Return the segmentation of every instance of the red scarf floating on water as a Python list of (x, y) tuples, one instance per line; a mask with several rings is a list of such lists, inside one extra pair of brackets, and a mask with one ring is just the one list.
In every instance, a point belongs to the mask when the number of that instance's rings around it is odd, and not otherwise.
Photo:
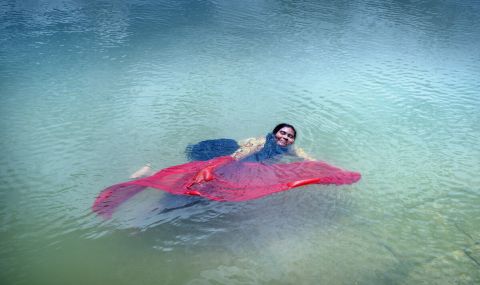
[[(309, 161), (275, 164), (267, 164), (255, 162), (236, 162), (229, 156), (225, 156), (206, 161), (195, 161), (163, 169), (151, 176), (110, 186), (102, 191), (97, 198), (92, 207), (93, 211), (105, 217), (109, 218), (120, 204), (147, 187), (151, 187), (178, 195), (194, 195), (217, 201), (229, 201), (236, 202), (256, 199), (271, 194), (310, 184), (351, 184), (357, 182), (361, 177), (360, 173), (343, 170), (323, 162), (315, 161)], [(191, 184), (198, 176), (200, 170), (211, 167), (211, 171), (203, 182)]]

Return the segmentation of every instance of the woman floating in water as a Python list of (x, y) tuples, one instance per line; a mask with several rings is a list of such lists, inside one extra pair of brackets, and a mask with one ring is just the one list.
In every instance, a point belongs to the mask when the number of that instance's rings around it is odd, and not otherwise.
[[(111, 186), (103, 190), (97, 198), (92, 208), (97, 213), (105, 217), (110, 217), (114, 210), (122, 203), (147, 187), (153, 187), (177, 195), (185, 195), (198, 196), (217, 201), (244, 201), (258, 198), (271, 194), (310, 184), (350, 184), (358, 181), (361, 177), (359, 173), (344, 170), (319, 161), (315, 161), (302, 150), (293, 147), (296, 137), (296, 131), (294, 127), (288, 124), (280, 124), (264, 138), (246, 140), (239, 146), (233, 141), (224, 139), (201, 142), (190, 148), (188, 155), (196, 160), (188, 163), (163, 169), (151, 176)], [(304, 161), (288, 163), (279, 163), (280, 159), (286, 155), (298, 156)], [(131, 175), (136, 178), (146, 174), (152, 170), (147, 166)]]
[[(209, 159), (225, 155), (229, 155), (236, 160), (260, 162), (276, 159), (278, 160), (280, 155), (287, 154), (287, 155), (296, 156), (305, 160), (314, 161), (303, 149), (294, 146), (296, 135), (296, 130), (292, 125), (284, 123), (280, 123), (265, 137), (251, 138), (241, 141), (239, 145), (232, 140), (225, 139), (204, 141), (199, 143), (195, 147), (191, 147), (188, 151), (188, 156), (194, 160), (206, 160), (205, 157)], [(149, 162), (145, 166), (138, 170), (129, 177), (135, 179), (154, 173)], [(233, 148), (237, 149), (232, 153), (228, 152)], [(273, 143), (278, 146), (271, 145)]]

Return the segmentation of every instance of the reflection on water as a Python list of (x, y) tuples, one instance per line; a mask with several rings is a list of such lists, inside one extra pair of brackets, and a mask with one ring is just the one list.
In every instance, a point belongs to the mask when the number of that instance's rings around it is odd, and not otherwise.
[[(479, 1), (228, 1), (70, 1), (4, 1), (0, 3), (0, 133), (0, 189), (1, 279), (5, 284), (126, 283), (208, 284), (212, 283), (393, 284), (474, 284), (480, 281), (479, 213), (480, 133), (480, 70)], [(185, 146), (205, 139), (261, 137), (277, 123), (286, 121), (299, 129), (298, 144), (319, 159), (363, 173), (362, 182), (352, 186), (310, 186), (244, 203), (220, 203), (185, 197), (172, 197), (155, 190), (143, 191), (118, 210), (111, 221), (103, 221), (89, 211), (94, 198), (104, 187), (127, 179), (128, 175), (150, 160), (156, 169), (185, 162)]]

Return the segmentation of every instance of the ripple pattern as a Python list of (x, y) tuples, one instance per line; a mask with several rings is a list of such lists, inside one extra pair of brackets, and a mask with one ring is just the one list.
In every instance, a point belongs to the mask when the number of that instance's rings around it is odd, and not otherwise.
[[(480, 26), (478, 1), (190, 1), (138, 1), (71, 1), (3, 1), (0, 5), (0, 257), (0, 279), (7, 284), (101, 284), (122, 283), (209, 284), (213, 283), (390, 284), (475, 284), (480, 282), (479, 267), (480, 165), (480, 54)], [(299, 132), (297, 144), (314, 157), (362, 173), (362, 182), (348, 187), (310, 186), (246, 203), (220, 203), (170, 196), (155, 190), (144, 191), (122, 206), (111, 221), (102, 221), (90, 212), (91, 203), (103, 187), (122, 181), (148, 161), (157, 169), (185, 162), (184, 146), (206, 139), (263, 136), (280, 121), (294, 124)], [(79, 272), (92, 272), (87, 276), (79, 276)]]

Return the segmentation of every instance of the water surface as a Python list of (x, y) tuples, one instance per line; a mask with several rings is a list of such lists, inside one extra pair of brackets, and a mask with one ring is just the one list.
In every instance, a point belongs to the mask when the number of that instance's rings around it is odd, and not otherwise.
[[(2, 284), (295, 284), (475, 284), (480, 282), (480, 144), (480, 26), (478, 1), (153, 1), (7, 1), (0, 1), (0, 219), (0, 278)], [(173, 199), (156, 190), (146, 190), (121, 207), (110, 221), (104, 221), (89, 211), (96, 195), (106, 186), (128, 179), (128, 175), (150, 160), (156, 169), (186, 162), (184, 146), (203, 140), (223, 137), (237, 139), (264, 135), (278, 122), (289, 122), (299, 129), (298, 145), (318, 159), (363, 173), (363, 180), (352, 186), (311, 186), (244, 203), (217, 203), (205, 201), (171, 211), (164, 210), (192, 202), (188, 199)]]

